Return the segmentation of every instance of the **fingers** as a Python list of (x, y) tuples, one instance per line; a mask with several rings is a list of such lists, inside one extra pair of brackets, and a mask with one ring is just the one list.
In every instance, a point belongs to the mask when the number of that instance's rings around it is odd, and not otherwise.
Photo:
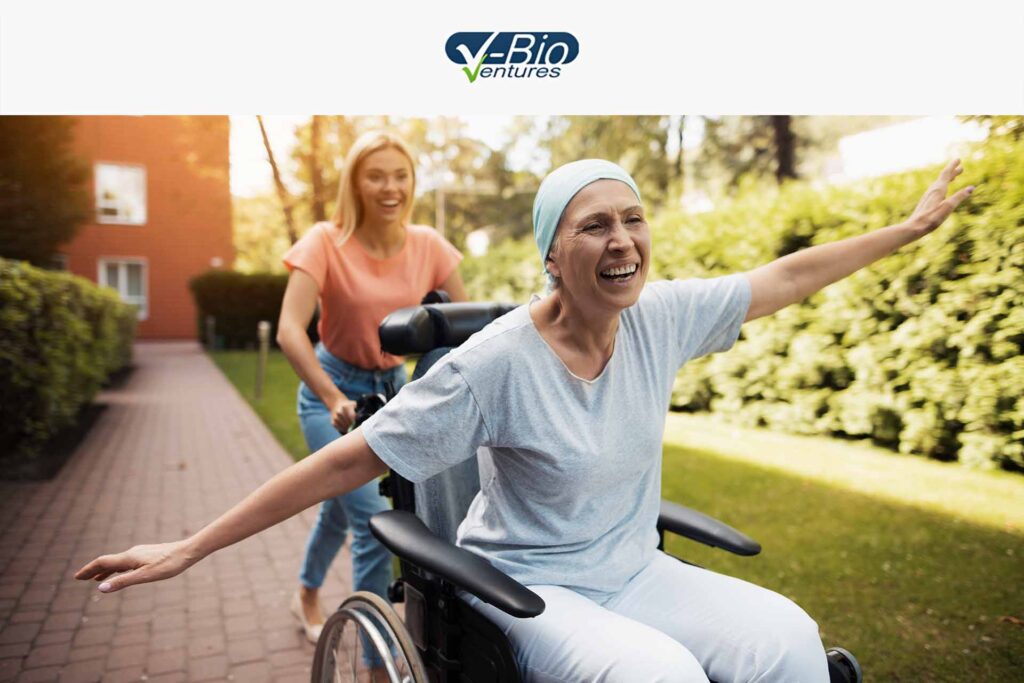
[(955, 193), (942, 203), (949, 206), (949, 212), (951, 212), (972, 194), (976, 186), (969, 186), (962, 189)]
[(339, 431), (344, 433), (355, 420), (355, 402), (346, 400), (339, 404), (332, 412), (331, 418), (333, 426)]
[(158, 578), (144, 568), (140, 568), (113, 577), (101, 583), (98, 587), (99, 591), (105, 593), (111, 593), (119, 591), (130, 586), (157, 580)]
[(331, 417), (332, 424), (338, 431), (344, 431), (350, 423), (347, 413), (343, 408), (334, 412)]
[[(98, 590), (105, 593), (114, 592), (130, 585), (145, 581), (139, 576), (138, 563), (124, 554), (102, 556), (94, 560), (82, 568), (74, 575), (77, 580), (92, 580), (100, 583)], [(115, 574), (119, 575), (111, 578)]]
[(921, 223), (925, 234), (931, 232), (941, 225), (958, 206), (973, 193), (975, 186), (970, 186), (960, 190), (944, 200), (933, 209), (921, 217)]
[(82, 580), (94, 579), (98, 577), (105, 577), (118, 572), (127, 571), (136, 567), (136, 563), (128, 559), (124, 553), (116, 555), (107, 555), (99, 557), (78, 570), (75, 575), (75, 579)]
[(939, 179), (942, 182), (947, 185), (963, 172), (963, 168), (960, 164), (960, 159), (958, 158), (952, 160), (943, 170), (940, 174)]

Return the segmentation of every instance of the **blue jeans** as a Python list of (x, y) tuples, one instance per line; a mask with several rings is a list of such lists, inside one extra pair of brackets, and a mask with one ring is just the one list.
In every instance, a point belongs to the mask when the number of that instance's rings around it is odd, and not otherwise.
[[(322, 586), (327, 570), (343, 544), (348, 530), (352, 530), (353, 590), (367, 590), (387, 599), (387, 587), (392, 577), (390, 553), (371, 535), (367, 522), (374, 513), (389, 509), (388, 501), (378, 493), (378, 481), (372, 481), (359, 488), (322, 503), (317, 521), (310, 534), (300, 575), (302, 585), (312, 590)], [(396, 391), (407, 381), (404, 365), (383, 371), (366, 370), (347, 363), (329, 353), (320, 343), (315, 350), (318, 361), (339, 389), (353, 401), (366, 393), (385, 393), (385, 383), (391, 381)], [(332, 424), (329, 409), (304, 383), (300, 383), (298, 394), (298, 414), (303, 434), (310, 452), (315, 452), (341, 435)]]

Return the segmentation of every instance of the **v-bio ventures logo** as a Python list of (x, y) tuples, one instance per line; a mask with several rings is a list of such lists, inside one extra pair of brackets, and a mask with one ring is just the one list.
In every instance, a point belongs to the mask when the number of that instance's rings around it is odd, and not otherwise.
[(575, 60), (579, 52), (578, 40), (571, 34), (562, 32), (460, 32), (449, 36), (445, 46), (446, 54), (451, 61), (459, 65), (471, 84), (480, 79), (558, 78), (562, 73), (563, 66)]

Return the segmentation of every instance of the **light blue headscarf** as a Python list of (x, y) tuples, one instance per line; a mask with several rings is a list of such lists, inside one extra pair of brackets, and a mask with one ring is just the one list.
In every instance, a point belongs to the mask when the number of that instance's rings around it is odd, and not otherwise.
[(535, 239), (539, 250), (545, 273), (548, 278), (549, 286), (554, 283), (554, 278), (547, 270), (546, 260), (551, 248), (560, 219), (565, 209), (575, 195), (585, 187), (596, 180), (607, 179), (618, 180), (628, 185), (640, 201), (640, 192), (634, 180), (626, 171), (616, 164), (609, 161), (597, 159), (586, 159), (566, 164), (549, 173), (538, 188), (533, 207), (533, 223)]

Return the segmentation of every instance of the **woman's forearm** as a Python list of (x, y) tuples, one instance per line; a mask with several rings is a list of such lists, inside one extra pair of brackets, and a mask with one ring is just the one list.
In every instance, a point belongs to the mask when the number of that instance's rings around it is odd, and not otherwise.
[(915, 239), (914, 232), (905, 224), (895, 224), (865, 234), (826, 244), (819, 245), (782, 257), (775, 262), (783, 271), (793, 286), (795, 301), (799, 301), (910, 243)]
[(361, 486), (386, 471), (386, 467), (370, 449), (360, 431), (356, 430), (336, 440), (299, 462), (280, 472), (228, 511), (187, 540), (186, 545), (195, 562), (219, 549), (237, 542), (289, 518), (316, 503), (342, 494)]
[(305, 330), (299, 330), (289, 326), (283, 326), (279, 331), (277, 338), (278, 343), (284, 354), (301, 380), (317, 395), (326, 406), (330, 407), (343, 395), (320, 365)]
[(118, 591), (133, 585), (166, 579), (178, 575), (214, 551), (242, 540), (288, 518), (319, 501), (351, 491), (385, 472), (386, 468), (369, 447), (359, 429), (337, 440), (300, 462), (283, 471), (190, 538), (180, 541), (150, 545), (137, 545), (124, 552), (97, 557), (76, 572), (75, 579), (101, 581), (97, 589), (105, 593)]
[(958, 159), (954, 159), (943, 170), (926, 191), (911, 215), (905, 222), (872, 231), (866, 234), (827, 244), (815, 246), (781, 258), (746, 273), (751, 289), (751, 301), (745, 320), (751, 320), (774, 312), (792, 303), (799, 302), (828, 285), (841, 279), (933, 231), (973, 192), (975, 186), (968, 186), (948, 196), (949, 184), (963, 171)]
[(815, 246), (787, 255), (747, 273), (753, 287), (759, 294), (755, 299), (747, 316), (748, 320), (770, 314), (786, 306), (803, 300), (812, 294), (914, 241), (918, 236), (913, 226), (907, 222), (874, 230), (865, 234), (830, 243)]

